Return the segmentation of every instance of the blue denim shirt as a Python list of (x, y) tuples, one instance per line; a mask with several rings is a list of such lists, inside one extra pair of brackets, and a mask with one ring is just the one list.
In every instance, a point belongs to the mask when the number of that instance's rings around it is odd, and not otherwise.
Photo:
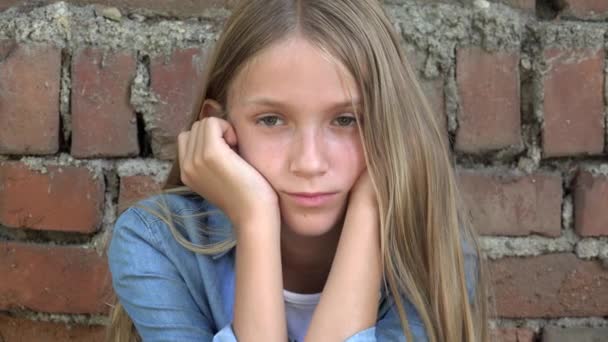
[[(220, 342), (237, 341), (232, 326), (235, 283), (235, 248), (215, 255), (204, 255), (191, 252), (178, 243), (163, 220), (141, 208), (131, 207), (121, 214), (115, 224), (109, 249), (108, 256), (114, 290), (144, 341), (207, 341)], [(229, 236), (232, 227), (227, 217), (208, 202), (198, 196), (163, 195), (171, 211), (176, 214), (184, 216), (183, 222), (175, 227), (192, 243), (202, 245), (219, 242)], [(377, 325), (359, 332), (347, 339), (348, 342), (379, 341), (405, 341), (398, 315), (390, 297), (383, 291), (379, 304)], [(411, 331), (415, 341), (427, 341), (425, 330), (417, 311), (410, 302), (406, 301), (406, 310)], [(156, 211), (160, 210), (156, 202), (161, 198), (155, 196), (138, 203)], [(205, 226), (224, 233), (220, 236), (207, 234), (200, 229)], [(188, 216), (209, 210), (217, 210), (215, 214), (204, 216)]]

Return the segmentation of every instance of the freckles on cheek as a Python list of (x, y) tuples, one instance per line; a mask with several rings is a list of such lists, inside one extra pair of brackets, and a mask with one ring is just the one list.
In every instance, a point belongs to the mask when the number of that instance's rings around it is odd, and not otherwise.
[(344, 141), (338, 148), (340, 151), (339, 155), (341, 156), (343, 165), (348, 165), (349, 169), (355, 170), (359, 171), (365, 168), (365, 159), (362, 146), (358, 141)]
[(241, 157), (259, 171), (263, 176), (268, 177), (273, 173), (272, 170), (277, 167), (281, 153), (282, 153), (276, 145), (260, 137), (248, 137), (251, 139), (244, 139), (242, 146), (240, 141), (239, 144), (239, 153)]

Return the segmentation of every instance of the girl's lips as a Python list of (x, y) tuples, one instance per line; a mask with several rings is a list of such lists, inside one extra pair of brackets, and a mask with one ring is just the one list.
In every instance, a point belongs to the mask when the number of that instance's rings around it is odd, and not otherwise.
[(314, 207), (321, 206), (327, 203), (333, 199), (337, 193), (287, 193), (292, 200), (296, 203), (301, 206), (310, 207)]

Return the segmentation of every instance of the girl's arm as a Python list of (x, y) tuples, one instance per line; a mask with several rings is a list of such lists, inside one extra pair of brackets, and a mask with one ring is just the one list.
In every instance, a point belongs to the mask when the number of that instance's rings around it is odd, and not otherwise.
[(237, 229), (238, 233), (236, 251), (236, 275), (234, 315), (233, 321), (235, 334), (239, 341), (270, 341), (283, 342), (287, 340), (287, 332), (282, 291), (283, 287), (280, 248), (280, 215), (274, 217), (268, 217), (249, 221)]
[(381, 263), (379, 239), (379, 218), (376, 206), (368, 197), (351, 195), (351, 199), (346, 215), (344, 225), (328, 279), (306, 335), (306, 341), (342, 341), (359, 332), (375, 325), (380, 296), (381, 276)]
[(280, 214), (277, 195), (271, 186), (260, 173), (236, 153), (232, 148), (239, 146), (236, 133), (228, 121), (214, 117), (206, 117), (193, 124), (190, 131), (180, 133), (178, 137), (180, 170), (180, 175), (182, 182), (203, 197), (218, 206), (229, 218), (236, 227), (237, 246), (236, 251), (236, 281), (233, 329), (240, 341), (253, 341), (284, 342), (287, 338), (287, 333), (282, 292), (282, 273), (280, 251)]

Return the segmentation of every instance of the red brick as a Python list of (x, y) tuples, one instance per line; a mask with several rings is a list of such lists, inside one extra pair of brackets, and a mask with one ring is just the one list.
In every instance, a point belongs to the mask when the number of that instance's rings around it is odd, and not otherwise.
[(543, 330), (543, 342), (569, 342), (573, 341), (582, 342), (597, 342), (606, 341), (608, 338), (608, 327), (599, 328), (577, 327), (564, 328), (552, 326), (546, 326)]
[(520, 318), (541, 318), (599, 316), (604, 316), (608, 314), (608, 269), (603, 268), (600, 260), (585, 261), (578, 259), (574, 254), (549, 254), (536, 257), (520, 258), (506, 258), (497, 260), (490, 263), (491, 275), (493, 279), (493, 288), (496, 298), (496, 311), (499, 317)]
[(163, 185), (156, 181), (153, 177), (149, 176), (135, 175), (137, 176), (131, 176), (121, 177), (118, 206), (120, 213), (139, 200), (149, 196), (160, 190)]
[(608, 176), (602, 175), (595, 176), (589, 172), (582, 171), (577, 174), (574, 194), (575, 224), (575, 228), (578, 234), (584, 236), (591, 236), (608, 235)]
[(565, 0), (565, 9), (562, 15), (567, 16), (572, 16), (583, 19), (603, 19), (608, 18), (608, 1), (604, 0)]
[(561, 213), (562, 193), (561, 178), (558, 174), (540, 173), (524, 176), (517, 176), (506, 173), (494, 173), (471, 170), (458, 170), (458, 176), (463, 191), (463, 195), (470, 211), (473, 223), (480, 233), (486, 235), (528, 235), (534, 233), (547, 236), (559, 236), (561, 231)]
[(75, 342), (80, 341), (103, 342), (105, 337), (105, 327), (101, 326), (88, 326), (72, 325), (59, 323), (32, 321), (27, 319), (10, 317), (6, 315), (0, 315), (0, 341), (5, 342), (15, 342), (38, 341), (54, 342), (71, 341)]
[(30, 154), (34, 155), (53, 154), (57, 152), (59, 147), (59, 125), (60, 121), (59, 106), (61, 52), (59, 48), (46, 45), (30, 44), (24, 45), (8, 40), (0, 41), (0, 154)]
[(92, 48), (86, 48), (76, 53), (72, 62), (72, 138), (71, 155), (78, 157), (90, 157), (133, 156), (139, 154), (137, 124), (136, 115), (129, 101), (130, 87), (136, 71), (136, 59), (132, 53), (121, 53), (107, 52)]
[(473, 153), (499, 149), (514, 145), (521, 144), (520, 84), (519, 77), (519, 54), (503, 52), (499, 53), (488, 53), (479, 48), (469, 48), (457, 50), (457, 82), (461, 105), (458, 115), (459, 126), (456, 136), (456, 150)]
[(491, 331), (491, 337), (490, 341), (497, 342), (531, 342), (535, 341), (535, 336), (534, 332), (530, 329), (526, 328), (499, 328)]
[(95, 179), (89, 170), (83, 167), (66, 166), (68, 167), (47, 166), (48, 173), (44, 174), (37, 171), (29, 170), (25, 165), (14, 162), (0, 163), (0, 224), (10, 227), (88, 233), (95, 232), (101, 225), (104, 196), (104, 185), (103, 180)]
[(104, 255), (99, 255), (95, 250), (80, 247), (39, 245), (11, 242), (0, 242), (0, 273), (3, 279), (0, 283), (0, 310), (25, 309), (35, 311), (58, 313), (108, 313), (110, 308), (109, 304), (113, 298), (109, 269)]
[(545, 157), (552, 157), (582, 154), (601, 154), (604, 146), (604, 51), (568, 51), (557, 49), (550, 49), (543, 54), (550, 68), (544, 79), (544, 112), (543, 151)]
[(151, 60), (151, 90), (159, 100), (156, 110), (155, 123), (147, 129), (151, 135), (153, 152), (156, 157), (162, 159), (174, 159), (176, 154), (176, 137), (181, 131), (186, 130), (193, 113), (198, 111), (197, 106), (202, 95), (203, 72), (206, 55), (202, 50), (195, 48), (175, 50), (171, 56), (160, 56)]

